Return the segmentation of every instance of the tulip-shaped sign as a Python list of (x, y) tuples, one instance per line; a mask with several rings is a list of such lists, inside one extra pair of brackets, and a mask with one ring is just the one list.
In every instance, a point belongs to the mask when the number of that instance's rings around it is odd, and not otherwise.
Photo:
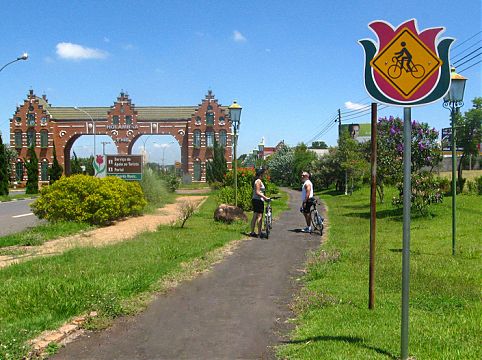
[(359, 41), (365, 52), (364, 77), (365, 86), (368, 92), (376, 101), (387, 104), (408, 107), (426, 104), (436, 101), (444, 96), (450, 88), (449, 49), (454, 39), (450, 38), (439, 39), (440, 34), (446, 29), (442, 27), (430, 28), (419, 31), (415, 19), (410, 19), (396, 28), (387, 22), (378, 20), (370, 23), (369, 27), (376, 35), (378, 39), (378, 44), (370, 39), (363, 39)]

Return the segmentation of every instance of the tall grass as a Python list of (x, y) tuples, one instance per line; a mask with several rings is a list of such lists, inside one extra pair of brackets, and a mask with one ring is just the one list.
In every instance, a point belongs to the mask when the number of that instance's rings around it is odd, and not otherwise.
[[(402, 212), (387, 204), (378, 204), (377, 219), (376, 274), (375, 284), (376, 302), (374, 311), (368, 310), (369, 220), (369, 191), (364, 189), (350, 196), (341, 196), (327, 192), (321, 193), (329, 208), (328, 242), (310, 260), (304, 288), (293, 305), (297, 315), (297, 327), (289, 344), (278, 349), (280, 357), (290, 359), (397, 359), (400, 351)], [(409, 353), (419, 359), (482, 359), (480, 343), (480, 315), (482, 311), (480, 300), (480, 243), (482, 239), (482, 221), (481, 196), (457, 196), (457, 256), (451, 256), (451, 198), (446, 198), (444, 203), (432, 207), (432, 218), (412, 217), (411, 228), (411, 247)]]
[(101, 248), (77, 248), (55, 257), (37, 259), (0, 270), (0, 359), (20, 359), (28, 349), (25, 342), (47, 329), (54, 329), (72, 317), (95, 309), (103, 316), (114, 317), (127, 312), (126, 301), (146, 292), (157, 290), (161, 279), (182, 271), (181, 263), (203, 257), (212, 250), (222, 246), (231, 240), (240, 238), (246, 224), (227, 225), (213, 221), (214, 201), (211, 197), (202, 206), (200, 210), (191, 217), (183, 228), (167, 226), (160, 226), (157, 232), (143, 234), (129, 241)]
[(152, 169), (148, 168), (144, 170), (142, 179), (140, 183), (142, 189), (144, 193), (144, 196), (148, 203), (145, 210), (147, 212), (151, 212), (160, 207), (164, 206), (165, 204), (174, 202), (176, 196), (174, 192), (169, 191), (168, 186), (165, 180), (161, 179)]

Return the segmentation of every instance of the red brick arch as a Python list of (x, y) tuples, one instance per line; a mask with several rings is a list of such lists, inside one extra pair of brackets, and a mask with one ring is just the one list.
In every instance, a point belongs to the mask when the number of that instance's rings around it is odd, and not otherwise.
[[(205, 181), (205, 162), (212, 157), (212, 148), (208, 142), (213, 139), (211, 133), (219, 142), (219, 134), (223, 131), (227, 132), (225, 155), (229, 168), (232, 161), (232, 147), (231, 124), (227, 107), (221, 106), (210, 90), (198, 106), (135, 106), (127, 94), (122, 92), (111, 107), (52, 107), (45, 96), (37, 97), (31, 89), (22, 106), (18, 106), (10, 123), (10, 143), (18, 152), (17, 163), (27, 157), (28, 142), (35, 138), (35, 150), (40, 163), (45, 159), (52, 165), (53, 149), (55, 143), (57, 158), (66, 174), (70, 174), (70, 151), (74, 142), (83, 135), (100, 135), (108, 135), (117, 147), (118, 154), (131, 154), (134, 143), (141, 135), (172, 135), (181, 147), (181, 162), (184, 175), (193, 177), (195, 160), (201, 162), (201, 181)], [(201, 135), (200, 144), (194, 144), (193, 134), (195, 130), (200, 131)], [(45, 138), (45, 133), (48, 133), (48, 141), (41, 143)], [(26, 181), (25, 174), (20, 181)], [(39, 164), (39, 180), (41, 171)]]

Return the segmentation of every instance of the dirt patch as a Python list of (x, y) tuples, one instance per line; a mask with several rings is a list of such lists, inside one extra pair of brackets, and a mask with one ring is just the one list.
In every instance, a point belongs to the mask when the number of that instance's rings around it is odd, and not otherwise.
[(156, 230), (159, 225), (164, 224), (170, 224), (176, 221), (179, 217), (179, 210), (180, 204), (187, 201), (195, 203), (198, 208), (207, 196), (185, 196), (176, 198), (176, 203), (169, 204), (159, 210), (154, 214), (149, 214), (141, 216), (129, 218), (125, 220), (116, 222), (113, 225), (50, 241), (40, 246), (9, 247), (4, 249), (13, 250), (22, 250), (22, 254), (6, 255), (0, 256), (0, 268), (41, 256), (55, 255), (60, 254), (69, 249), (77, 247), (100, 247), (130, 239), (143, 232), (151, 232)]

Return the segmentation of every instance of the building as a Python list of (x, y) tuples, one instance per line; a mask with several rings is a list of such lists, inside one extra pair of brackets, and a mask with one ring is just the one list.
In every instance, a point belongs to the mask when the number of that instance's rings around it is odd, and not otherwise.
[(206, 161), (212, 158), (214, 141), (225, 147), (225, 156), (229, 169), (232, 163), (232, 143), (231, 124), (228, 107), (220, 105), (210, 90), (200, 104), (191, 106), (136, 106), (123, 91), (111, 106), (97, 107), (54, 107), (48, 101), (46, 95), (36, 96), (31, 89), (22, 105), (18, 106), (10, 122), (10, 144), (18, 153), (14, 168), (15, 180), (21, 184), (27, 181), (24, 163), (29, 147), (33, 146), (39, 161), (39, 178), (41, 183), (48, 183), (48, 168), (52, 165), (54, 145), (56, 150), (57, 159), (63, 168), (66, 175), (70, 174), (70, 153), (75, 140), (84, 135), (109, 135), (116, 146), (118, 154), (131, 154), (135, 142), (141, 135), (172, 135), (181, 148), (181, 165), (184, 178), (202, 182), (206, 181)]

